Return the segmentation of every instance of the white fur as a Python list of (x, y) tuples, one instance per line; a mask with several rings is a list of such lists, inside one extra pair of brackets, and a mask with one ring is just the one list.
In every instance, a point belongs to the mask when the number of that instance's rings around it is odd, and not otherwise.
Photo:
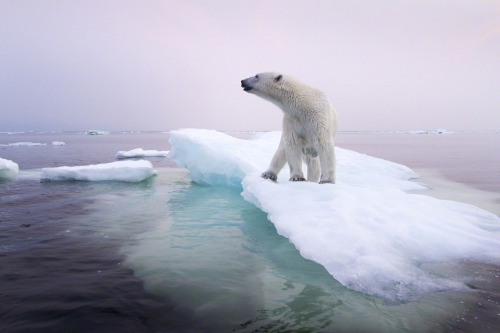
[(292, 181), (304, 180), (302, 169), (302, 159), (306, 162), (308, 172), (307, 177), (308, 181), (324, 183), (335, 183), (335, 164), (334, 137), (337, 123), (335, 110), (324, 93), (301, 82), (290, 76), (270, 72), (260, 73), (255, 76), (242, 81), (242, 86), (245, 90), (269, 101), (281, 108), (284, 114), (283, 121), (283, 132), (280, 143), (267, 171), (263, 173), (262, 177), (276, 180), (278, 174), (288, 161)]

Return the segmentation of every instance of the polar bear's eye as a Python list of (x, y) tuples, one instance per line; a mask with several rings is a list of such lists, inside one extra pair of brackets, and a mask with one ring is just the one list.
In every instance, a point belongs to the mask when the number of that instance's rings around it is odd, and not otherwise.
[(282, 76), (281, 74), (276, 77), (275, 78), (275, 82), (279, 82), (281, 80)]
[(254, 77), (257, 79), (260, 77), (257, 75)]

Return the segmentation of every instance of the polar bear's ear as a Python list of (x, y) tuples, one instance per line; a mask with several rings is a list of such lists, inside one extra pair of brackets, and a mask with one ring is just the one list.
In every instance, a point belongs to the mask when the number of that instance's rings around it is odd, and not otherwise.
[(279, 82), (282, 78), (282, 77), (281, 73), (280, 75), (276, 76), (274, 80), (275, 82)]

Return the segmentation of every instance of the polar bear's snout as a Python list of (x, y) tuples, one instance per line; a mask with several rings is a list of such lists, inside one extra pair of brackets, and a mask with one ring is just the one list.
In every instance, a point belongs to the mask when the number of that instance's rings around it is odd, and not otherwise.
[(248, 78), (241, 81), (241, 86), (242, 86), (244, 91), (249, 91), (253, 89), (253, 84), (255, 83), (256, 79), (255, 77), (250, 77), (252, 78)]

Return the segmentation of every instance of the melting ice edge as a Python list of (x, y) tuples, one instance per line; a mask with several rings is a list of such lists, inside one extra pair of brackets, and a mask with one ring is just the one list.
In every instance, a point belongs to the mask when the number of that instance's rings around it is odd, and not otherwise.
[(446, 263), (465, 260), (499, 264), (500, 260), (500, 219), (497, 215), (468, 204), (432, 198), (415, 192), (428, 187), (410, 180), (419, 176), (406, 166), (336, 147), (337, 163), (337, 185), (323, 185), (307, 182), (290, 182), (287, 167), (280, 173), (277, 184), (261, 178), (260, 173), (266, 169), (279, 142), (280, 132), (260, 133), (250, 140), (241, 140), (213, 130), (183, 129), (171, 132), (170, 142), (172, 146), (169, 156), (180, 166), (187, 168), (193, 181), (210, 185), (239, 186), (243, 188), (243, 197), (267, 213), (279, 234), (289, 239), (304, 258), (310, 259), (324, 266), (333, 277), (348, 288), (394, 302), (410, 300), (427, 292), (467, 288), (463, 282), (429, 273), (421, 268), (423, 263)]

